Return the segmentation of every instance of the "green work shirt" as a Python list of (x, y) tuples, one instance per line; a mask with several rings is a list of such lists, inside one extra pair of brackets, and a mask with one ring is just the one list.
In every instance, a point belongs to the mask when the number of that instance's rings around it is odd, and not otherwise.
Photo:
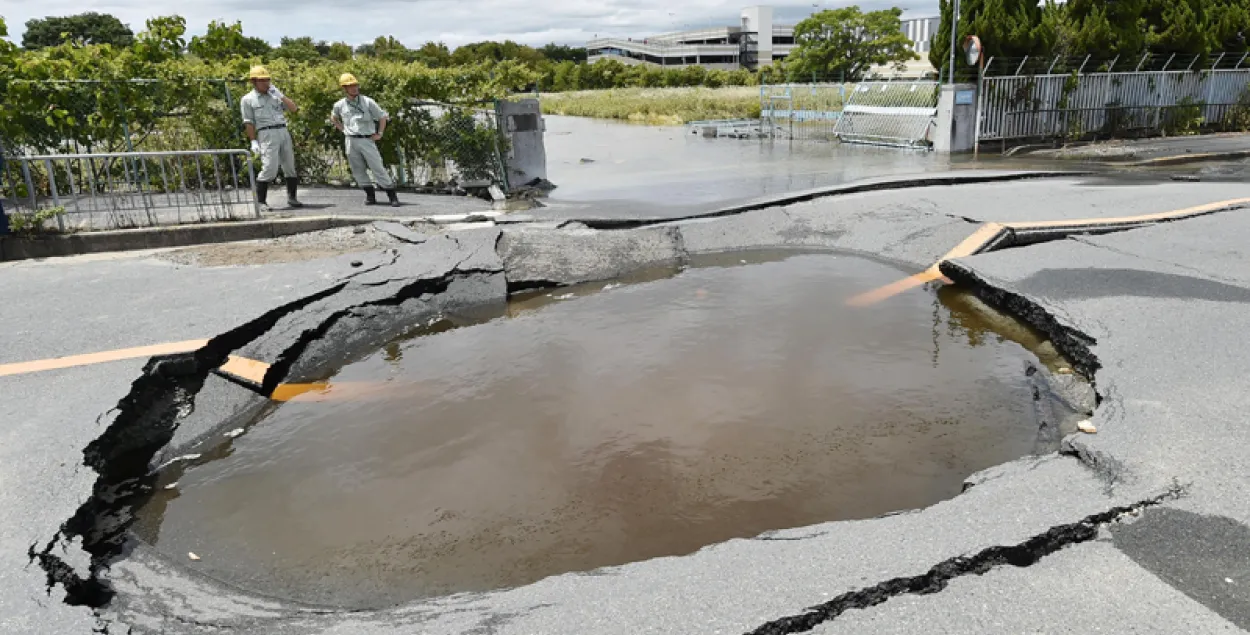
[(284, 114), (286, 107), (284, 102), (267, 94), (261, 94), (253, 89), (241, 99), (241, 111), (243, 122), (254, 126), (258, 129), (287, 123)]
[(356, 99), (343, 98), (336, 102), (332, 109), (331, 117), (343, 123), (344, 133), (348, 135), (374, 135), (377, 131), (377, 124), (382, 119), (389, 116), (373, 99), (363, 95), (358, 95)]

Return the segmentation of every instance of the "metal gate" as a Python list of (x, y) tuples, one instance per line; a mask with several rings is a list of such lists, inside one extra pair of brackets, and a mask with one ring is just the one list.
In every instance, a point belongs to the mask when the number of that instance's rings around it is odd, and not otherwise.
[(930, 147), (929, 132), (935, 121), (940, 83), (928, 80), (904, 80), (900, 81), (866, 81), (858, 83), (848, 95), (834, 131), (835, 136), (842, 142), (921, 148)]

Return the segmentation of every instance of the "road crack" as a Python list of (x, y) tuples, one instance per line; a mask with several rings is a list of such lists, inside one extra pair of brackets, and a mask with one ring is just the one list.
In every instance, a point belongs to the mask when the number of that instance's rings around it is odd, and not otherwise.
[(818, 625), (836, 618), (848, 610), (870, 608), (902, 595), (925, 595), (937, 593), (945, 589), (951, 580), (968, 575), (982, 575), (1001, 566), (1029, 567), (1047, 556), (1072, 545), (1097, 538), (1100, 527), (1126, 514), (1133, 514), (1184, 495), (1183, 487), (1175, 486), (1163, 494), (1125, 506), (1116, 507), (1086, 517), (1074, 523), (1056, 526), (1015, 545), (990, 547), (970, 556), (959, 556), (940, 562), (925, 573), (917, 576), (894, 578), (869, 587), (846, 593), (797, 615), (777, 619), (749, 631), (746, 635), (785, 635), (810, 631)]

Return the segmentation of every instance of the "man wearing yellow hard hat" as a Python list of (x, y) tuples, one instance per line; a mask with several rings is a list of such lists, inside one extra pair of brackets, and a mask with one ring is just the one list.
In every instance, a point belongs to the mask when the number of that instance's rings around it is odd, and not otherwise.
[(263, 211), (268, 211), (267, 194), (270, 185), (276, 178), (280, 166), (284, 176), (289, 206), (294, 208), (303, 207), (296, 197), (298, 185), (293, 141), (288, 130), (284, 112), (298, 112), (298, 106), (273, 85), (268, 70), (263, 66), (255, 66), (250, 69), (249, 79), (254, 89), (241, 99), (241, 111), (246, 133), (251, 143), (251, 151), (262, 158), (262, 168), (257, 177), (256, 187), (258, 201)]
[(375, 142), (381, 139), (390, 117), (373, 99), (360, 94), (358, 81), (351, 73), (343, 73), (338, 80), (346, 96), (334, 104), (331, 113), (331, 120), (337, 129), (345, 135), (346, 153), (353, 178), (366, 194), (366, 205), (377, 204), (375, 185), (385, 190), (392, 208), (401, 206), (394, 185)]

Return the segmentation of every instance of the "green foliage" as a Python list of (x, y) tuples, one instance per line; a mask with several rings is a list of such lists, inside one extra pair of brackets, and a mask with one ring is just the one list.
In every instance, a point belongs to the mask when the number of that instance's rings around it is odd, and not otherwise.
[(622, 88), (630, 88), (752, 86), (758, 84), (757, 74), (747, 70), (726, 71), (722, 70), (709, 71), (703, 67), (663, 68), (646, 65), (627, 65), (614, 59), (604, 59), (591, 64), (573, 62), (569, 60), (544, 66), (538, 84), (539, 89), (546, 92), (554, 92)]
[(1224, 122), (1226, 128), (1231, 131), (1242, 132), (1250, 132), (1250, 84), (1246, 88), (1240, 95), (1238, 101), (1230, 110), (1226, 116)]
[(551, 43), (537, 50), (549, 61), (553, 63), (558, 63), (566, 61), (577, 62), (586, 62), (588, 57), (586, 48), (577, 48), (558, 45)]
[(63, 206), (57, 206), (38, 209), (32, 212), (18, 211), (7, 213), (9, 229), (15, 235), (25, 238), (31, 238), (44, 233), (50, 233), (54, 230), (44, 225), (49, 221), (53, 220), (65, 214), (67, 209)]
[(796, 47), (787, 60), (790, 78), (797, 79), (812, 77), (844, 76), (851, 81), (857, 81), (873, 66), (893, 64), (901, 68), (904, 62), (919, 58), (911, 49), (910, 41), (901, 31), (901, 9), (895, 8), (864, 13), (856, 5), (844, 8), (821, 11), (799, 22), (794, 31)]
[(1171, 109), (1164, 116), (1163, 133), (1167, 136), (1177, 136), (1197, 134), (1205, 124), (1205, 120), (1203, 116), (1203, 102), (1186, 96), (1179, 101), (1177, 107)]
[(189, 52), (203, 59), (215, 61), (224, 60), (233, 57), (246, 55), (246, 43), (241, 23), (237, 21), (233, 25), (228, 25), (222, 22), (211, 21), (204, 36), (196, 36), (191, 39), (188, 48)]
[(129, 47), (134, 41), (134, 33), (115, 16), (91, 12), (71, 16), (34, 19), (27, 21), (22, 44), (24, 48), (32, 50), (60, 45), (66, 39), (87, 44), (107, 44), (119, 47)]
[[(280, 59), (292, 62), (310, 62), (321, 59), (322, 55), (318, 48), (318, 44), (309, 36), (294, 38), (282, 36), (279, 46), (272, 51), (272, 58)], [(321, 44), (328, 49), (328, 45), (323, 42)]]

